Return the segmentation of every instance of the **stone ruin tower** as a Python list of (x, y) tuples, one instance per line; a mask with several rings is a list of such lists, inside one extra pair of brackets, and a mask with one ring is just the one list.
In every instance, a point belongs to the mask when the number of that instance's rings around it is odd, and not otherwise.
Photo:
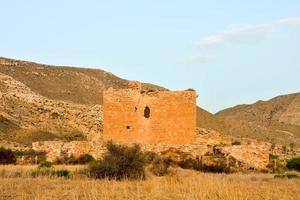
[(116, 90), (111, 88), (105, 91), (103, 96), (104, 116), (104, 140), (112, 140), (116, 142), (154, 144), (160, 143), (173, 144), (190, 144), (195, 141), (196, 133), (196, 100), (197, 96), (195, 91), (186, 90), (188, 91), (143, 91), (141, 83), (132, 80), (129, 84), (129, 89), (120, 89)]

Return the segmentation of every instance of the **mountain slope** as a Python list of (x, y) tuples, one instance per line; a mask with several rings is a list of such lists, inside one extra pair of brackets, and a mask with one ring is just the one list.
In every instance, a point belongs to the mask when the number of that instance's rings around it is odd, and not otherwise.
[[(127, 87), (128, 81), (120, 78), (112, 74), (102, 70), (94, 69), (81, 68), (44, 65), (31, 62), (14, 60), (0, 57), (0, 72), (7, 75), (24, 84), (32, 90), (32, 91), (50, 99), (69, 101), (80, 104), (102, 104), (102, 99), (103, 91), (108, 88), (111, 87), (119, 89)], [(143, 84), (143, 89), (164, 89), (161, 87), (150, 84)]]
[[(117, 89), (128, 87), (129, 81), (118, 77), (102, 70), (70, 67), (62, 67), (52, 66), (4, 58), (0, 58), (0, 139), (4, 139), (21, 143), (29, 144), (31, 140), (36, 141), (40, 138), (47, 139), (58, 139), (73, 138), (78, 135), (83, 138), (98, 136), (102, 133), (102, 99), (103, 91), (110, 87)], [(197, 125), (202, 128), (215, 130), (223, 133), (227, 131), (226, 126), (213, 115), (199, 107), (197, 110)], [(143, 83), (143, 89), (162, 90), (166, 90), (165, 88), (151, 84)]]
[(298, 144), (300, 143), (300, 92), (295, 94), (285, 95), (274, 98), (268, 101), (259, 101), (253, 104), (249, 105), (241, 105), (218, 112), (216, 116), (219, 120), (224, 121), (229, 127), (229, 134), (237, 136), (241, 136), (248, 137), (285, 144), (295, 143)]

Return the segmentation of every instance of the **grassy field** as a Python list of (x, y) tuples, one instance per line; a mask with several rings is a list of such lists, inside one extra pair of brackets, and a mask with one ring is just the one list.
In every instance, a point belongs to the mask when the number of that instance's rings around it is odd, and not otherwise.
[[(148, 200), (158, 199), (165, 200), (182, 199), (186, 200), (201, 199), (222, 199), (226, 200), (243, 199), (276, 199), (280, 200), (289, 199), (300, 199), (300, 179), (274, 179), (272, 174), (218, 174), (202, 173), (193, 171), (174, 169), (174, 174), (163, 177), (157, 177), (149, 175), (146, 181), (120, 181), (98, 180), (90, 179), (82, 175), (74, 175), (69, 178), (60, 178), (46, 177), (32, 178), (30, 174), (36, 167), (34, 166), (0, 166), (0, 199), (92, 199), (110, 200), (119, 199), (135, 199)], [(67, 169), (74, 174), (79, 170), (84, 168), (84, 166), (55, 166), (55, 169)]]

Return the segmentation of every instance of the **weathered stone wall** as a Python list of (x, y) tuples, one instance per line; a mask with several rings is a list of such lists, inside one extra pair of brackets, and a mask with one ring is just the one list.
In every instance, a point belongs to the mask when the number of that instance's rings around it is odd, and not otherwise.
[(138, 86), (135, 85), (135, 89), (126, 89), (118, 90), (110, 89), (104, 92), (103, 102), (104, 108), (104, 140), (112, 140), (118, 142), (135, 142), (147, 144), (156, 144), (160, 143), (175, 144), (190, 144), (195, 141), (196, 133), (196, 93), (193, 91), (178, 91), (174, 92), (168, 91), (141, 91)]

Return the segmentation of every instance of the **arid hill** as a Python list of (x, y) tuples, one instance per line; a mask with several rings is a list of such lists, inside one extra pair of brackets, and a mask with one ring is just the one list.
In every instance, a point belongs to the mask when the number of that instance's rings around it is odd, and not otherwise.
[(241, 105), (218, 112), (216, 116), (220, 121), (224, 121), (229, 127), (229, 134), (236, 136), (248, 137), (266, 141), (288, 145), (292, 143), (299, 145), (300, 143), (300, 92), (295, 94), (285, 95), (274, 98), (268, 101), (259, 101), (250, 105)]
[[(122, 79), (108, 72), (102, 70), (70, 67), (62, 67), (52, 66), (4, 58), (0, 58), (0, 97), (1, 101), (0, 108), (0, 139), (29, 145), (32, 141), (60, 139), (69, 140), (81, 140), (92, 135), (98, 134), (102, 132), (102, 96), (105, 89), (112, 87), (116, 89), (125, 88), (128, 86), (128, 80)], [(222, 133), (227, 131), (226, 125), (212, 114), (198, 107), (197, 114), (197, 119), (198, 127), (218, 131)], [(165, 88), (144, 82), (143, 87), (144, 90), (166, 90)]]
[[(58, 139), (69, 140), (83, 140), (92, 135), (92, 138), (102, 132), (102, 99), (103, 91), (110, 87), (117, 89), (128, 87), (128, 80), (123, 79), (103, 70), (82, 68), (44, 65), (31, 62), (9, 59), (0, 57), (0, 140), (20, 143), (28, 145), (33, 141)], [(239, 137), (247, 137), (265, 141), (289, 145), (291, 143), (300, 144), (300, 93), (273, 98), (269, 101), (260, 101), (252, 105), (241, 105), (221, 111), (214, 115), (198, 107), (197, 112), (197, 127), (209, 130), (214, 130), (224, 134), (228, 134)], [(143, 87), (144, 90), (166, 90), (165, 88), (144, 82)]]

